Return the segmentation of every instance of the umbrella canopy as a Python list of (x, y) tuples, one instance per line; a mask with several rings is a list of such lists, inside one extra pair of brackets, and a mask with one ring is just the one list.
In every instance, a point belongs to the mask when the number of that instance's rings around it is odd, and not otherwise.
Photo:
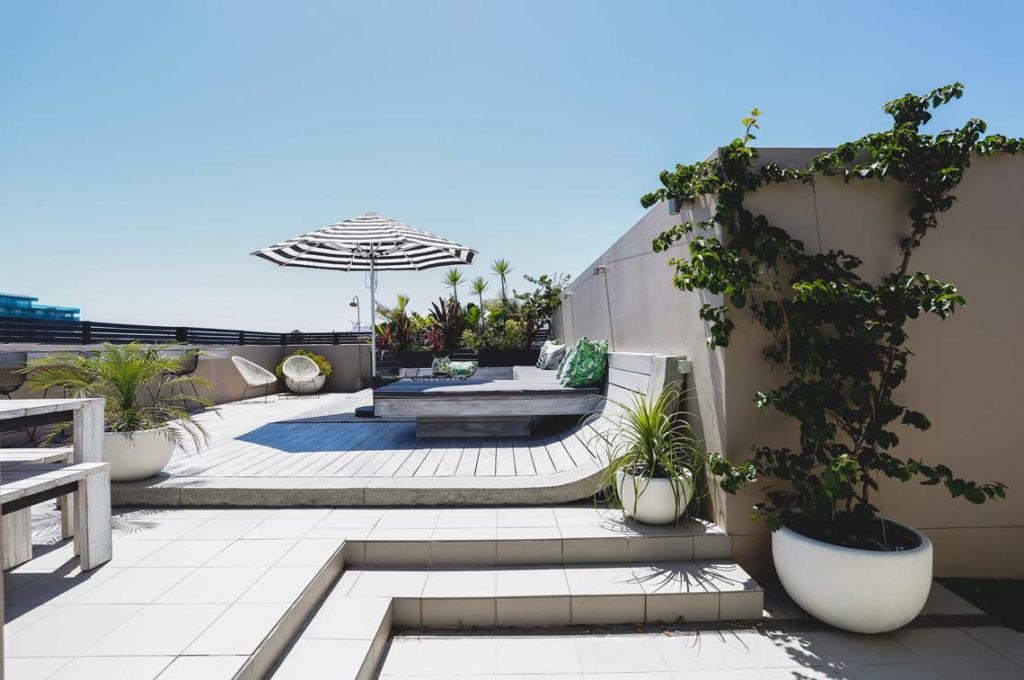
[(256, 251), (252, 255), (266, 259), (280, 266), (370, 272), (371, 308), (372, 374), (376, 376), (375, 328), (376, 306), (375, 299), (377, 271), (418, 270), (444, 266), (471, 264), (477, 252), (473, 250), (435, 235), (374, 213), (367, 213)]

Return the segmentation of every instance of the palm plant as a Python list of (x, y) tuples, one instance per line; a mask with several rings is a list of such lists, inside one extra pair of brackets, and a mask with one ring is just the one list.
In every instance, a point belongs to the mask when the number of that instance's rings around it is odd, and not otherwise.
[(608, 464), (602, 476), (602, 486), (608, 488), (612, 504), (634, 515), (636, 509), (624, 507), (619, 484), (634, 484), (632, 496), (635, 503), (651, 480), (659, 478), (670, 480), (678, 516), (689, 502), (693, 476), (703, 470), (704, 456), (699, 439), (686, 419), (675, 411), (680, 395), (678, 388), (666, 387), (655, 400), (636, 394), (626, 403), (609, 400), (611, 408), (593, 416), (594, 424), (599, 426), (596, 420), (607, 419), (610, 423), (601, 436), (601, 445), (607, 456)]
[(122, 433), (131, 442), (136, 433), (156, 428), (177, 445), (189, 440), (198, 448), (206, 442), (207, 435), (203, 427), (193, 419), (186, 406), (193, 402), (210, 408), (214, 404), (205, 397), (186, 395), (181, 388), (189, 385), (211, 387), (210, 380), (194, 375), (175, 375), (183, 361), (202, 354), (194, 349), (174, 356), (168, 352), (176, 343), (151, 346), (136, 342), (123, 345), (104, 344), (99, 351), (89, 355), (67, 352), (57, 352), (30, 362), (25, 370), (28, 374), (27, 383), (33, 390), (61, 389), (74, 398), (101, 397), (105, 399), (105, 431)]
[(458, 286), (462, 284), (463, 280), (463, 275), (462, 271), (453, 267), (447, 270), (444, 277), (445, 284), (451, 287), (453, 291), (453, 295), (456, 305), (458, 305)]
[(504, 306), (507, 300), (507, 276), (513, 271), (510, 264), (505, 258), (499, 258), (494, 261), (491, 266), (492, 272), (500, 277), (501, 285), (501, 299)]
[(503, 258), (499, 258), (494, 261), (491, 266), (492, 272), (499, 276), (501, 284), (501, 295), (500, 299), (501, 307), (501, 314), (500, 321), (504, 328), (508, 315), (507, 276), (512, 272), (512, 268), (509, 262)]
[(477, 276), (470, 282), (471, 288), (473, 293), (478, 295), (480, 314), (479, 324), (482, 328), (484, 321), (484, 316), (483, 312), (484, 308), (484, 294), (489, 286), (489, 282), (482, 276)]

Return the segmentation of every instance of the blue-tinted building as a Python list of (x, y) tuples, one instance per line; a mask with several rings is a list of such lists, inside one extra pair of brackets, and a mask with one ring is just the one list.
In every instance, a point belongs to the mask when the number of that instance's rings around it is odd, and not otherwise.
[(38, 298), (26, 296), (0, 293), (0, 317), (11, 317), (30, 318), (55, 321), (79, 321), (80, 308), (64, 307), (38, 304)]

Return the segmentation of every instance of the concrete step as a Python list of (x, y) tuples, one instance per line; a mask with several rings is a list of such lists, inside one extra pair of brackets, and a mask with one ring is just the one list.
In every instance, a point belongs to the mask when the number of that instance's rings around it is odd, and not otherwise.
[(392, 626), (413, 627), (531, 627), (602, 624), (669, 623), (761, 619), (764, 599), (762, 588), (732, 560), (716, 559), (637, 564), (543, 565), (479, 568), (402, 569), (365, 567), (348, 569), (286, 655), (272, 678), (276, 680), (305, 680), (330, 667), (333, 677), (370, 680), (381, 663)]
[(409, 627), (510, 626), (554, 626), (596, 624), (666, 623), (760, 619), (763, 607), (763, 591), (755, 581), (731, 559), (620, 564), (550, 565), (486, 568), (407, 569), (356, 568), (346, 571), (334, 593), (364, 597), (392, 597), (394, 624)]
[(361, 537), (346, 540), (346, 564), (355, 566), (435, 567), (460, 566), (564, 565), (586, 563), (644, 563), (654, 561), (682, 561), (696, 559), (724, 559), (732, 556), (732, 538), (715, 525), (701, 520), (684, 520), (677, 525), (651, 526), (623, 520), (618, 513), (600, 513), (591, 508), (558, 508), (553, 518), (550, 511), (531, 517), (526, 509), (510, 515), (508, 521), (512, 526), (498, 526), (482, 527), (465, 518), (469, 526), (452, 526), (397, 527), (411, 518), (399, 516), (394, 519), (395, 529), (389, 524), (370, 529)]

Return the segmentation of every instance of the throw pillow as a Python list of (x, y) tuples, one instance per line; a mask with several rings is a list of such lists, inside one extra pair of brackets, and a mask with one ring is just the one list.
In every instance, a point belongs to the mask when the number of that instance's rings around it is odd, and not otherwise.
[(557, 368), (565, 355), (566, 349), (565, 345), (556, 345), (543, 354), (538, 361), (538, 367), (545, 370), (553, 370)]
[(450, 363), (450, 372), (453, 377), (468, 378), (475, 374), (477, 370), (477, 362), (471, 361), (454, 361)]
[(592, 341), (583, 336), (574, 348), (573, 354), (562, 374), (560, 382), (564, 387), (585, 387), (599, 384), (603, 378), (607, 367), (607, 341)]
[(545, 358), (553, 349), (559, 347), (560, 345), (557, 340), (546, 340), (540, 350), (536, 366), (538, 368), (544, 368)]
[(451, 362), (449, 357), (435, 357), (431, 366), (432, 374), (436, 376), (451, 375)]
[(556, 373), (556, 378), (560, 381), (578, 346), (578, 342), (569, 348), (559, 364)]

